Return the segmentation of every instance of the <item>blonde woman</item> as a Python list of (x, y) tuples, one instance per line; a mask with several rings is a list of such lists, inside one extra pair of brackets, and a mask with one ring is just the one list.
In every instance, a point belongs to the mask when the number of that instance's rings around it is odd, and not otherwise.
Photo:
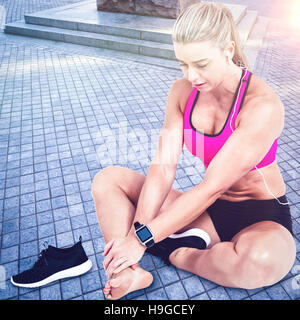
[[(296, 254), (289, 204), (285, 195), (286, 187), (276, 160), (277, 141), (284, 127), (284, 107), (276, 93), (261, 79), (255, 76), (248, 68), (240, 43), (235, 23), (229, 10), (220, 3), (201, 2), (187, 7), (176, 19), (172, 35), (176, 57), (180, 61), (184, 77), (175, 81), (170, 89), (166, 103), (165, 118), (157, 151), (146, 176), (124, 167), (110, 166), (100, 171), (93, 180), (92, 191), (98, 219), (106, 244), (103, 254), (103, 266), (109, 279), (103, 291), (108, 299), (118, 299), (130, 292), (150, 286), (153, 280), (152, 274), (141, 268), (138, 263), (145, 252), (159, 256), (166, 262), (223, 286), (251, 289), (275, 284), (287, 274), (293, 265)], [(203, 160), (206, 169), (202, 182), (185, 193), (172, 188), (178, 162), (184, 142), (191, 153)], [(170, 132), (173, 139), (164, 139)]]

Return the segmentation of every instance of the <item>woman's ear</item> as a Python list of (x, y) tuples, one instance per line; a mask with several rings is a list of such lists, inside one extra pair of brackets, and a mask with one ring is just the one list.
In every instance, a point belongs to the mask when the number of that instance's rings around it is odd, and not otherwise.
[(229, 55), (229, 59), (232, 59), (234, 55), (235, 49), (235, 43), (234, 41), (230, 41), (226, 47), (225, 50), (226, 57), (227, 56)]

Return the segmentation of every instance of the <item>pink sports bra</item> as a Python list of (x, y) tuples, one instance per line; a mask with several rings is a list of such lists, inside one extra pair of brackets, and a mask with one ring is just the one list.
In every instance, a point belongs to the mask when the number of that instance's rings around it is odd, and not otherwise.
[[(188, 99), (184, 113), (184, 142), (188, 150), (194, 155), (200, 158), (203, 162), (205, 167), (208, 167), (209, 163), (214, 157), (235, 129), (235, 125), (234, 124), (238, 113), (242, 106), (250, 81), (252, 73), (247, 69), (243, 69), (242, 75), (235, 94), (231, 108), (224, 125), (220, 132), (216, 134), (206, 134), (199, 131), (194, 127), (191, 121), (194, 108), (200, 92), (194, 87)], [(277, 145), (277, 137), (265, 157), (255, 166), (260, 168), (268, 165), (274, 161), (276, 157)], [(249, 171), (256, 170), (255, 167)]]

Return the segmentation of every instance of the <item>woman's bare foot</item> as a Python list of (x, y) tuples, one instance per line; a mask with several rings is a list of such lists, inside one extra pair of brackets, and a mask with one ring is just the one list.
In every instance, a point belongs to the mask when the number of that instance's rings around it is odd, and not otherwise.
[(153, 281), (153, 277), (151, 273), (139, 267), (136, 267), (135, 270), (128, 268), (122, 271), (115, 275), (113, 275), (113, 279), (108, 281), (107, 282), (103, 291), (104, 291), (105, 297), (112, 300), (116, 300), (121, 298), (130, 292), (145, 288), (151, 285)]

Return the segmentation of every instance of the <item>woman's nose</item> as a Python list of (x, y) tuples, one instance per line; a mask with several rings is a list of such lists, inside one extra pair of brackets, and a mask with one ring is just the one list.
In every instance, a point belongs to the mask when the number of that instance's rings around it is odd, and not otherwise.
[[(199, 81), (199, 73), (194, 70), (193, 68), (189, 68), (188, 71), (188, 80), (193, 83), (197, 83), (201, 83), (201, 81)], [(197, 81), (198, 79), (198, 82)]]

